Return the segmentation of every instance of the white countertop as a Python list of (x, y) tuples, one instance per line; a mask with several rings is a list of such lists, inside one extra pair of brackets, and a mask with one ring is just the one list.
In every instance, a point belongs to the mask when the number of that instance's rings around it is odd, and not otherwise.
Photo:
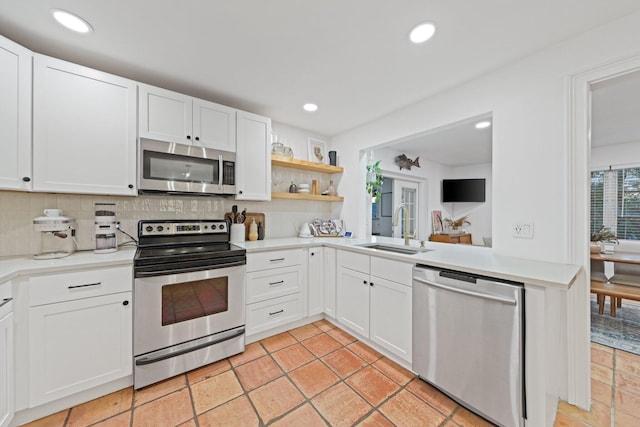
[[(245, 248), (248, 253), (270, 250), (316, 246), (326, 246), (355, 251), (401, 261), (451, 269), (534, 285), (567, 289), (571, 286), (581, 267), (577, 265), (544, 262), (492, 254), (492, 250), (488, 247), (430, 242), (425, 242), (425, 247), (431, 251), (408, 255), (361, 247), (357, 245), (372, 243), (392, 244), (398, 246), (403, 246), (404, 239), (373, 236), (369, 238), (288, 238), (244, 242), (236, 244)], [(419, 241), (411, 241), (411, 246), (419, 247)]]
[(103, 254), (96, 254), (92, 251), (79, 251), (69, 256), (63, 258), (43, 260), (37, 260), (30, 256), (12, 257), (6, 257), (0, 258), (0, 283), (10, 280), (22, 274), (30, 274), (47, 273), (70, 270), (80, 268), (102, 267), (120, 265), (132, 265), (136, 249), (133, 247), (122, 248), (115, 252)]
[[(429, 242), (424, 242), (429, 251), (412, 255), (408, 255), (357, 246), (369, 243), (379, 243), (403, 246), (403, 239), (374, 236), (370, 238), (292, 238), (270, 239), (236, 244), (247, 249), (248, 253), (272, 250), (316, 246), (324, 246), (350, 250), (404, 262), (451, 269), (534, 285), (569, 289), (581, 267), (576, 265), (536, 261), (493, 254), (492, 250), (486, 247)], [(45, 260), (36, 260), (29, 256), (0, 258), (0, 284), (22, 274), (48, 273), (79, 268), (104, 267), (118, 265), (132, 265), (136, 248), (121, 248), (115, 253), (96, 254), (92, 251), (80, 251), (64, 258)], [(418, 241), (412, 241), (410, 246), (419, 247)]]

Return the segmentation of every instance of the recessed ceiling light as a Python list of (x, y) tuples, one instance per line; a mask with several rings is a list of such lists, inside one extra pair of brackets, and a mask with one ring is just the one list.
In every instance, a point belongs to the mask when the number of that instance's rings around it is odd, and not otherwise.
[(318, 106), (315, 104), (311, 103), (307, 103), (303, 105), (303, 109), (308, 112), (314, 112), (318, 110)]
[(435, 31), (435, 25), (432, 23), (424, 23), (417, 26), (410, 32), (409, 39), (414, 43), (419, 44), (425, 42), (430, 39), (434, 35)]
[(483, 121), (476, 123), (475, 126), (478, 129), (483, 129), (491, 126), (491, 122), (489, 121)]
[(89, 33), (93, 30), (90, 24), (81, 18), (74, 14), (64, 10), (57, 9), (53, 9), (51, 12), (56, 21), (65, 27), (73, 31), (81, 33)]

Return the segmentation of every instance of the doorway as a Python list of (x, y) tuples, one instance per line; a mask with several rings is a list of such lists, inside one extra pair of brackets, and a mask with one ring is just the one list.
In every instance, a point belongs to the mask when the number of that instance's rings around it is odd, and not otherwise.
[[(397, 179), (393, 180), (393, 209), (394, 215), (399, 215), (399, 218), (395, 221), (395, 225), (393, 229), (393, 237), (405, 238), (405, 219), (408, 218), (408, 234), (410, 238), (417, 238), (421, 235), (418, 230), (419, 224), (417, 220), (419, 217), (419, 184), (416, 182)], [(400, 206), (405, 206), (407, 213), (406, 217), (403, 213), (398, 211)]]
[(589, 408), (591, 395), (590, 378), (590, 334), (591, 328), (590, 311), (590, 258), (589, 249), (590, 209), (590, 194), (589, 185), (591, 166), (591, 116), (592, 88), (594, 84), (640, 70), (640, 55), (573, 76), (571, 80), (571, 135), (566, 165), (571, 172), (567, 201), (568, 223), (568, 258), (572, 263), (583, 266), (583, 270), (572, 287), (568, 290), (567, 307), (568, 335), (570, 341), (568, 347), (569, 367), (569, 379), (568, 402), (584, 408)]

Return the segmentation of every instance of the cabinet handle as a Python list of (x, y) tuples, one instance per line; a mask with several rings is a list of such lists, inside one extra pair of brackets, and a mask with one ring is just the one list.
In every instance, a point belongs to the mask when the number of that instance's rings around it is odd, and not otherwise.
[(7, 304), (11, 301), (12, 301), (13, 298), (6, 298), (1, 301), (3, 302), (0, 302), (0, 307), (1, 307)]
[(134, 187), (134, 185), (133, 184), (129, 184), (128, 187), (129, 189), (133, 189)]
[(243, 194), (243, 191), (241, 190), (239, 190), (238, 194)]
[(196, 141), (199, 141), (200, 139), (197, 135), (195, 138)]
[(269, 282), (269, 284), (270, 286), (282, 284), (284, 283), (284, 280), (279, 280), (281, 281), (273, 282)]
[(130, 301), (127, 300), (123, 301), (122, 305), (125, 306), (126, 306), (130, 303), (128, 302)]
[(72, 285), (68, 286), (68, 289), (72, 289), (88, 287), (97, 286), (101, 285), (101, 282), (95, 282), (97, 283), (92, 283), (80, 285)]
[(31, 178), (29, 177), (24, 177), (21, 179), (25, 182), (30, 182), (31, 180)]
[(191, 136), (189, 135), (187, 135), (186, 138), (187, 140), (191, 140)]
[(276, 262), (283, 261), (286, 259), (284, 258), (278, 258), (276, 259), (270, 259), (270, 262)]
[(365, 280), (363, 280), (363, 284), (367, 285), (369, 283)]
[(281, 309), (281, 310), (274, 312), (270, 312), (269, 314), (270, 316), (273, 315), (279, 314), (284, 312), (284, 309)]
[(369, 285), (372, 287), (374, 286), (374, 283), (372, 282), (371, 281)]

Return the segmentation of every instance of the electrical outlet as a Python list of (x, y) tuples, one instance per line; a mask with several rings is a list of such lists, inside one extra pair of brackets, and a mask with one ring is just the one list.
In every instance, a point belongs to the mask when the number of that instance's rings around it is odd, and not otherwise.
[(533, 223), (517, 223), (513, 225), (512, 233), (513, 237), (524, 238), (528, 238), (533, 239)]

